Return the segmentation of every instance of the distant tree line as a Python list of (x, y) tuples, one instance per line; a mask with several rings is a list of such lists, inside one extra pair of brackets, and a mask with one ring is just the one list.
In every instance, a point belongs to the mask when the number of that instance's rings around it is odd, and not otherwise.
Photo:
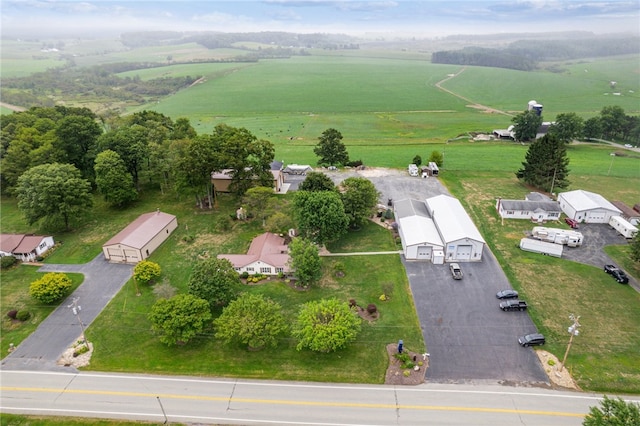
[(637, 53), (640, 42), (640, 37), (597, 37), (572, 40), (522, 40), (511, 43), (505, 49), (473, 47), (466, 47), (460, 50), (440, 51), (432, 53), (432, 63), (482, 66), (503, 68), (529, 71), (538, 67), (538, 63), (542, 61), (552, 61), (565, 60), (588, 57), (599, 57)]

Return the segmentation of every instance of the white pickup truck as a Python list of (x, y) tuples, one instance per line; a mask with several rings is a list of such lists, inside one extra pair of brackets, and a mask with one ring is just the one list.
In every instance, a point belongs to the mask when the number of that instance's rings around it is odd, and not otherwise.
[(450, 265), (450, 269), (453, 279), (458, 280), (462, 279), (463, 277), (463, 273), (458, 263), (451, 263)]

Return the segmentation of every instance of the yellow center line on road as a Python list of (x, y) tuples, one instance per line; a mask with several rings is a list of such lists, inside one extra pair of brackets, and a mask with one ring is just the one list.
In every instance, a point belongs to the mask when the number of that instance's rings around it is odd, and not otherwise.
[(0, 393), (12, 391), (17, 392), (36, 392), (70, 394), (103, 395), (152, 398), (160, 397), (166, 399), (200, 400), (205, 401), (216, 401), (238, 403), (247, 403), (279, 405), (335, 407), (381, 409), (397, 409), (435, 411), (485, 412), (490, 413), (523, 414), (560, 417), (582, 417), (586, 414), (551, 411), (507, 409), (497, 408), (443, 406), (383, 404), (336, 402), (300, 401), (288, 400), (223, 397), (188, 395), (147, 393), (115, 391), (87, 390), (78, 390), (46, 388), (0, 387)]

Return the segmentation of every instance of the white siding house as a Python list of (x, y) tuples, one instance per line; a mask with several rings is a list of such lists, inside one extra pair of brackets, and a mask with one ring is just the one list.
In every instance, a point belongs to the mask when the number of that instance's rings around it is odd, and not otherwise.
[(429, 260), (437, 264), (444, 247), (435, 224), (428, 213), (426, 205), (423, 201), (412, 199), (405, 199), (394, 202), (394, 211), (403, 248), (403, 254), (407, 260)]
[(611, 216), (620, 216), (622, 212), (610, 202), (599, 194), (581, 190), (576, 190), (558, 194), (558, 201), (563, 212), (570, 218), (579, 222), (592, 223), (609, 223)]
[(149, 257), (171, 234), (178, 226), (176, 216), (158, 211), (150, 213), (142, 214), (135, 220), (103, 245), (103, 252), (106, 259), (111, 262), (130, 263), (137, 263)]
[(52, 236), (44, 236), (20, 234), (0, 234), (0, 256), (12, 256), (24, 262), (32, 262), (55, 245), (54, 240)]
[(426, 203), (428, 211), (435, 223), (444, 245), (445, 262), (460, 262), (481, 261), (485, 241), (459, 201), (452, 197), (445, 195), (439, 195), (427, 199)]
[(497, 211), (501, 218), (506, 219), (525, 219), (540, 222), (559, 220), (562, 213), (559, 203), (539, 193), (531, 193), (526, 196), (524, 200), (510, 200), (498, 198), (496, 204)]
[(289, 263), (290, 257), (288, 253), (288, 247), (285, 243), (284, 238), (270, 232), (266, 232), (253, 239), (247, 253), (245, 254), (219, 254), (216, 258), (229, 260), (238, 273), (246, 272), (252, 274), (276, 275), (280, 273), (286, 273), (290, 272)]

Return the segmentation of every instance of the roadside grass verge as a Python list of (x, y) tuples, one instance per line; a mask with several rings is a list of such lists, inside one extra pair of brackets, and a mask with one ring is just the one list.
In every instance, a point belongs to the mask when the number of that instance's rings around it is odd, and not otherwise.
[[(441, 175), (449, 190), (461, 201), (481, 232), (514, 287), (530, 305), (529, 313), (538, 328), (548, 339), (545, 348), (562, 360), (569, 336), (566, 329), (570, 325), (569, 314), (580, 315), (580, 335), (575, 338), (567, 360), (567, 367), (582, 388), (594, 391), (621, 393), (640, 393), (640, 326), (640, 294), (631, 287), (617, 284), (601, 268), (522, 251), (518, 247), (518, 242), (533, 225), (527, 220), (500, 220), (495, 209), (496, 190), (505, 198), (522, 199), (530, 189), (520, 184), (512, 175), (475, 172), (445, 173)], [(608, 199), (623, 199), (629, 190), (629, 179), (623, 184), (622, 179), (601, 177), (602, 192)], [(632, 274), (638, 278), (637, 265), (632, 267), (628, 255), (628, 245), (607, 247), (607, 252)], [(564, 223), (550, 225), (566, 228)], [(589, 186), (582, 187), (588, 190), (597, 191)]]
[[(2, 425), (41, 426), (111, 426), (115, 425), (120, 426), (127, 426), (154, 425), (158, 424), (157, 422), (135, 421), (130, 421), (88, 418), (56, 416), (39, 416), (3, 413), (2, 414)], [(172, 425), (183, 425), (183, 423), (179, 423), (171, 422)]]
[[(4, 356), (7, 352), (11, 342), (16, 346), (32, 333), (38, 326), (58, 305), (45, 305), (29, 296), (29, 287), (32, 282), (41, 278), (46, 273), (40, 273), (37, 266), (27, 265), (19, 265), (8, 270), (0, 270), (0, 301), (2, 321), (0, 328), (0, 353)], [(15, 310), (25, 310), (31, 313), (31, 317), (24, 322), (13, 320), (7, 316), (8, 311)], [(84, 275), (75, 273), (68, 273), (67, 275), (72, 281), (71, 293), (84, 281)]]

